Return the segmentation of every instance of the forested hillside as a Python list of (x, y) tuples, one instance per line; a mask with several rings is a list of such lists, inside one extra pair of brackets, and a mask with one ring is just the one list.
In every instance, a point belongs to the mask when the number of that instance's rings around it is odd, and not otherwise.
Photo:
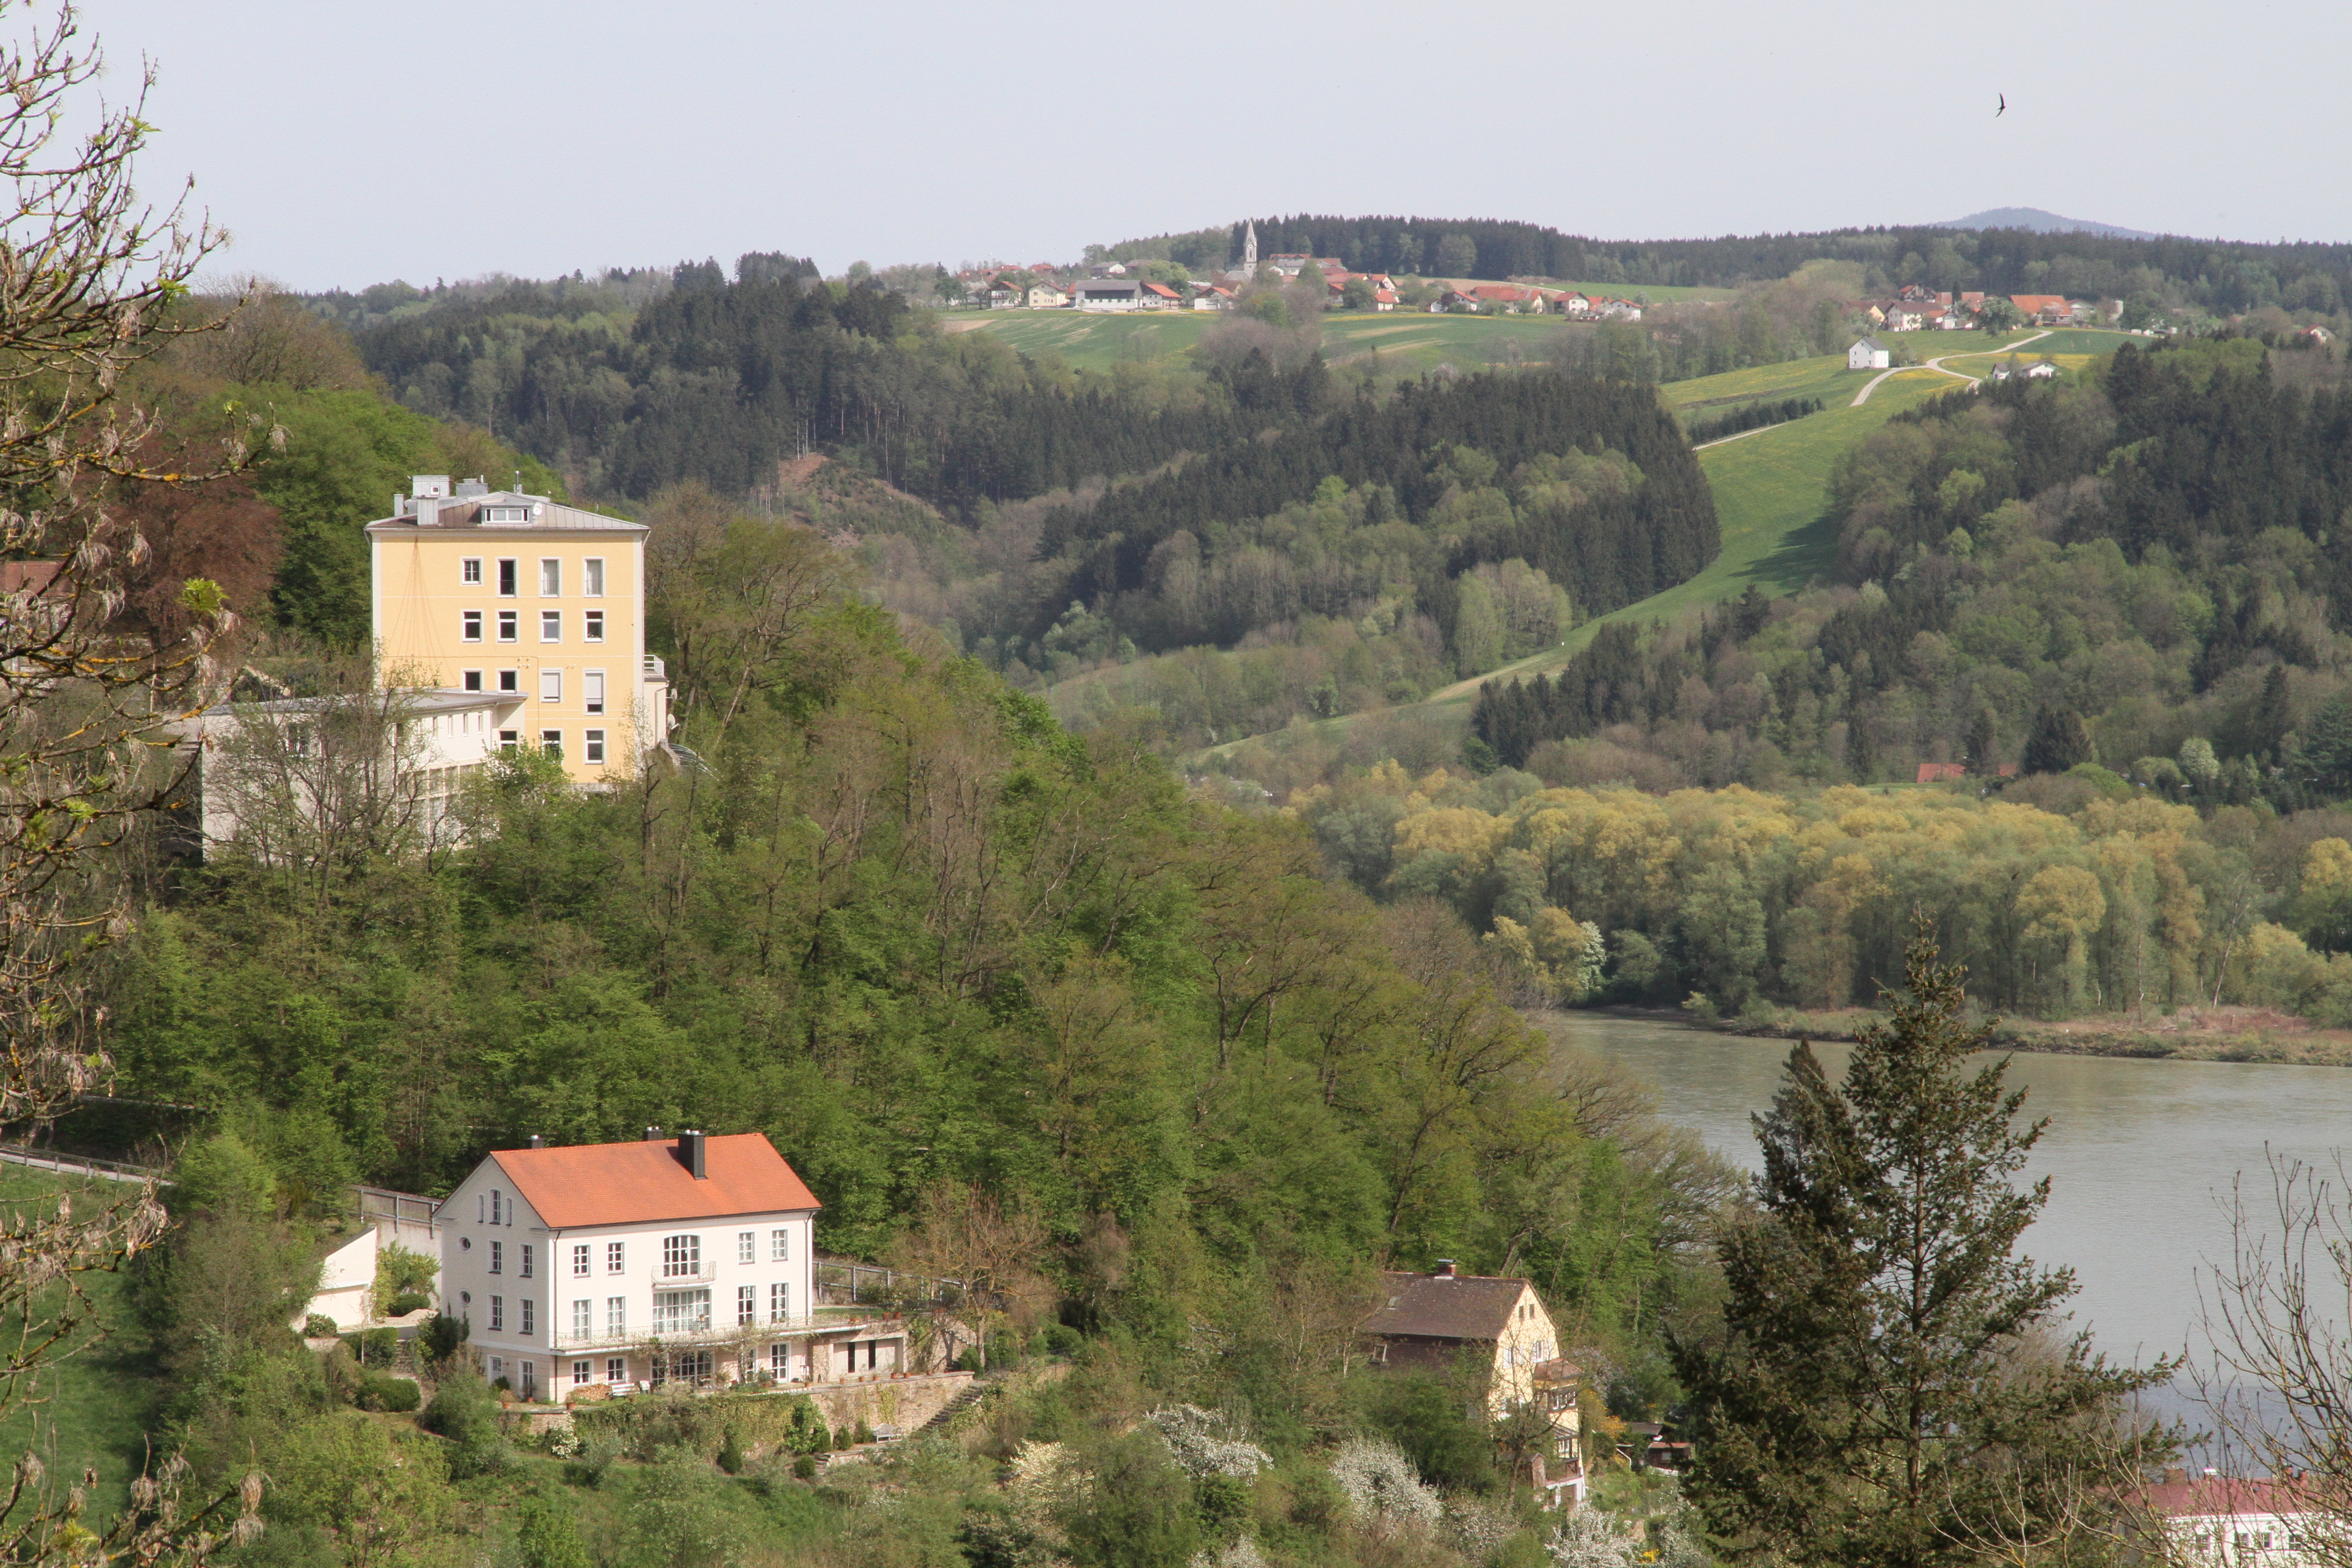
[(1781, 601), (1750, 597), (1671, 629), (1609, 626), (1558, 678), (1489, 686), (1474, 727), (1498, 760), (1559, 777), (1631, 776), (1710, 784), (1910, 777), (1924, 761), (2053, 772), (2094, 760), (2157, 788), (2296, 803), (2352, 791), (2344, 709), (2352, 576), (2341, 533), (2352, 488), (2352, 401), (2331, 353), (2239, 339), (2124, 349), (2074, 384), (2011, 383), (1953, 395), (1895, 422), (1842, 458), (1828, 488), (1840, 582)]
[[(1433, 1259), (1536, 1278), (1591, 1373), (1583, 1398), (1600, 1441), (1670, 1397), (1662, 1334), (1704, 1312), (1727, 1171), (1611, 1068), (1553, 1045), (1517, 1011), (1528, 980), (1434, 901), (1379, 902), (1329, 879), (1304, 825), (1189, 795), (1162, 763), (1124, 736), (1076, 739), (979, 663), (910, 646), (825, 536), (686, 490), (669, 495), (653, 612), (686, 718), (683, 750), (612, 792), (583, 794), (528, 750), (498, 767), (464, 803), (471, 843), (435, 848), (371, 744), (343, 750), (257, 725), (214, 757), (302, 773), (309, 804), (184, 862), (157, 833), (83, 849), (78, 870), (126, 901), (115, 941), (76, 950), (76, 1016), (104, 1020), (111, 1096), (65, 1118), (55, 1136), (125, 1147), (130, 1117), (172, 1141), (170, 1211), (72, 1199), (135, 1238), (75, 1323), (113, 1336), (103, 1373), (79, 1376), (63, 1452), (92, 1460), (91, 1515), (111, 1518), (150, 1450), (174, 1454), (166, 1481), (250, 1515), (222, 1560), (251, 1568), (446, 1562), (486, 1552), (535, 1565), (658, 1559), (686, 1529), (709, 1568), (757, 1549), (791, 1562), (967, 1561), (966, 1547), (1110, 1564), (1101, 1535), (1150, 1526), (1154, 1563), (1263, 1534), (1300, 1563), (1350, 1559), (1407, 1517), (1433, 1566), (1471, 1568), (1549, 1528), (1511, 1480), (1539, 1426), (1496, 1435), (1450, 1367), (1386, 1374), (1366, 1363), (1357, 1325), (1379, 1303), (1379, 1267)], [(320, 1351), (295, 1335), (352, 1181), (442, 1191), (493, 1147), (630, 1137), (648, 1122), (767, 1133), (824, 1197), (823, 1246), (940, 1272), (986, 1247), (1002, 1308), (965, 1364), (1041, 1374), (994, 1387), (984, 1421), (812, 1483), (816, 1455), (864, 1430), (782, 1428), (791, 1398), (703, 1399), (678, 1383), (555, 1446), (509, 1429), (451, 1320), (433, 1320), (414, 1350), (433, 1396), (383, 1368), (389, 1330)], [(1151, 1424), (1212, 1423), (1261, 1489), (1171, 1458)], [(999, 1474), (1029, 1443), (1068, 1455), (1067, 1483), (1043, 1500)], [(754, 618), (780, 574), (813, 585), (792, 616)], [(273, 669), (309, 658), (312, 689), (369, 674), (277, 647)], [(57, 1194), (11, 1192), (11, 1225), (51, 1224)], [(387, 1253), (384, 1280), (430, 1284), (430, 1261)]]
[[(361, 350), (408, 406), (499, 430), (602, 493), (652, 501), (689, 486), (818, 526), (864, 556), (878, 596), (1026, 686), (1188, 650), (1287, 647), (1275, 693), (1174, 719), (1171, 742), (1191, 744), (1238, 727), (1406, 699), (1557, 640), (1579, 617), (1628, 604), (1691, 575), (1717, 547), (1712, 503), (1681, 430), (1646, 390), (1616, 380), (1536, 373), (1389, 384), (1332, 376), (1314, 352), (1314, 326), (1277, 293), (1212, 333), (1197, 367), (1125, 367), (1098, 375), (1016, 355), (985, 333), (948, 334), (887, 289), (823, 284), (751, 268), (732, 284), (698, 267), (628, 313), (612, 312), (623, 284), (510, 284), (404, 302), (360, 330)], [(1337, 637), (1351, 645), (1341, 669), (1302, 648)]]

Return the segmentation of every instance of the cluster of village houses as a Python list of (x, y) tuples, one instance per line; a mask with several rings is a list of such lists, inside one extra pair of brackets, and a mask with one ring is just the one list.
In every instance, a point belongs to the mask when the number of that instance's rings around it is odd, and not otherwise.
[[(1233, 307), (1241, 288), (1259, 275), (1259, 268), (1238, 269), (1210, 279), (1172, 284), (1148, 279), (1118, 262), (1097, 266), (1084, 278), (1066, 279), (1048, 264), (1025, 268), (972, 269), (957, 275), (971, 302), (985, 308), (1110, 311), (1169, 310), (1223, 310)], [(1422, 308), (1433, 313), (1491, 310), (1507, 313), (1548, 313), (1580, 320), (1639, 321), (1643, 308), (1631, 300), (1532, 285), (1467, 282), (1445, 289)], [(1370, 310), (1386, 313), (1399, 310), (1402, 292), (1391, 274), (1350, 271), (1339, 258), (1282, 254), (1268, 258), (1264, 266), (1288, 282), (1310, 274), (1321, 278), (1328, 301), (1336, 307), (1346, 298), (1350, 282), (1364, 284)]]
[(2042, 326), (2096, 325), (2113, 321), (2121, 313), (2122, 302), (2071, 300), (2062, 295), (1990, 295), (1981, 292), (1940, 291), (1908, 284), (1892, 299), (1862, 302), (1856, 309), (1874, 326), (1892, 331), (1971, 330), (1979, 326), (1981, 313), (1988, 300), (2005, 299), (2019, 311), (2025, 323)]
[[(983, 308), (1108, 311), (1167, 310), (1221, 310), (1233, 307), (1239, 289), (1271, 273), (1286, 281), (1319, 276), (1330, 304), (1339, 305), (1353, 282), (1363, 284), (1370, 310), (1382, 312), (1398, 310), (1402, 292), (1391, 274), (1354, 272), (1340, 258), (1286, 253), (1273, 254), (1260, 266), (1253, 227), (1245, 238), (1242, 264), (1211, 278), (1171, 284), (1144, 277), (1145, 264), (1097, 263), (1080, 278), (1044, 262), (1025, 268), (970, 268), (955, 275), (970, 301)], [(1874, 328), (1897, 332), (1975, 328), (1987, 300), (2005, 298), (2030, 324), (2047, 326), (2108, 322), (2120, 314), (2121, 301), (2084, 301), (2056, 295), (1996, 296), (1976, 291), (1956, 293), (1907, 284), (1890, 299), (1859, 301), (1850, 308)], [(1581, 321), (1640, 321), (1644, 308), (1635, 300), (1531, 283), (1454, 281), (1422, 307), (1433, 313), (1466, 311), (1553, 315)]]

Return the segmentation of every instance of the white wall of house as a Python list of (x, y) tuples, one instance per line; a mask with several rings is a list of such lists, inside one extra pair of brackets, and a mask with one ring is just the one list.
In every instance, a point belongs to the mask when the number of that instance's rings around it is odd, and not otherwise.
[(318, 1314), (332, 1318), (340, 1332), (362, 1328), (370, 1321), (380, 1241), (379, 1232), (372, 1226), (331, 1254), (323, 1262), (320, 1289), (300, 1316)]
[(1534, 1399), (1533, 1368), (1560, 1355), (1556, 1328), (1531, 1285), (1524, 1289), (1496, 1342), (1494, 1381), (1489, 1396), (1491, 1413), (1498, 1418), (1515, 1405)]
[[(407, 691), (387, 711), (401, 715), (398, 763), (427, 820), (419, 826), (440, 843), (457, 831), (450, 815), (467, 781), (501, 752), (501, 733), (512, 731), (522, 699), (519, 694)], [(247, 721), (283, 725), (298, 739), (310, 719), (335, 700), (302, 699), (252, 704), (222, 704), (163, 728), (180, 747), (195, 752), (194, 784), (198, 805), (198, 825), (206, 847), (226, 843), (240, 832), (239, 790), (231, 778), (232, 752)], [(308, 764), (299, 755), (289, 764), (297, 771)]]
[(443, 1310), (471, 1323), (469, 1342), (491, 1378), (506, 1375), (515, 1389), (557, 1399), (582, 1384), (646, 1380), (652, 1375), (642, 1349), (655, 1336), (775, 1327), (775, 1342), (761, 1343), (759, 1369), (788, 1379), (828, 1375), (828, 1347), (819, 1343), (816, 1367), (809, 1363), (814, 1213), (805, 1210), (699, 1216), (688, 1219), (555, 1229), (544, 1224), (493, 1159), (483, 1162), (440, 1209)]

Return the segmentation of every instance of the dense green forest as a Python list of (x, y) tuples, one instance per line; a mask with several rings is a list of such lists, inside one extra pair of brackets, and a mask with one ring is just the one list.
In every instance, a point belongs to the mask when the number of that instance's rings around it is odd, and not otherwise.
[(2166, 804), (2096, 769), (2031, 781), (1998, 797), (1928, 791), (1875, 794), (1850, 785), (1772, 795), (1738, 785), (1647, 793), (1623, 784), (1558, 788), (1508, 768), (1473, 781), (1438, 770), (1417, 781), (1389, 763), (1337, 784), (1294, 792), (1286, 811), (1311, 824), (1329, 862), (1359, 885), (1393, 900), (1439, 898), (1521, 966), (1530, 984), (1561, 1000), (1685, 1005), (1705, 1016), (1867, 1005), (1878, 976), (1900, 963), (1910, 914), (1927, 916), (1945, 952), (1971, 967), (1971, 990), (1984, 1006), (2050, 1019), (2091, 1011), (2142, 1014), (2231, 1000), (2352, 1022), (2352, 813), (2314, 808), (2286, 817), (2260, 805)]

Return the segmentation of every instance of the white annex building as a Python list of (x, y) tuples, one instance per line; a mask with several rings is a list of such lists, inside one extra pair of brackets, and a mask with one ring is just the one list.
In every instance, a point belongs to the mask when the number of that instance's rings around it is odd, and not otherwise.
[(733, 1381), (822, 1382), (905, 1368), (905, 1328), (845, 1312), (815, 1317), (812, 1262), (816, 1198), (762, 1134), (662, 1136), (651, 1129), (644, 1141), (555, 1148), (537, 1146), (491, 1152), (439, 1208), (442, 1311), (464, 1319), (485, 1375), (528, 1397), (559, 1398), (602, 1384), (619, 1389), (677, 1380), (701, 1384)]
[(1864, 337), (1850, 346), (1848, 356), (1848, 369), (1853, 370), (1879, 369), (1891, 368), (1891, 352), (1886, 346), (1872, 337)]

